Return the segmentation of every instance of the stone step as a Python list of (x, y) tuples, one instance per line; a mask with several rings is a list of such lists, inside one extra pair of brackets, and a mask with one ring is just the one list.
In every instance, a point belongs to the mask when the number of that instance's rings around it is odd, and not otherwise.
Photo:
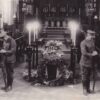
[(49, 34), (47, 33), (48, 36), (64, 36), (64, 34), (53, 34), (55, 33)]
[(62, 32), (46, 32), (47, 35), (64, 35), (64, 33)]
[(64, 31), (66, 30), (54, 29), (44, 29), (47, 31)]
[(45, 38), (43, 39), (47, 41), (50, 40), (57, 40), (64, 41), (64, 38)]
[(56, 31), (52, 30), (44, 30), (46, 31), (42, 31), (42, 33), (53, 34), (68, 34), (70, 33), (66, 33), (65, 31), (54, 30)]
[(54, 37), (56, 38), (47, 37), (47, 39), (52, 40), (66, 40), (64, 38)]
[(62, 35), (47, 35), (47, 37), (52, 38), (64, 38), (64, 36)]
[(51, 33), (56, 34), (66, 34), (62, 31), (43, 31), (43, 33), (44, 33), (53, 34)]
[(45, 27), (44, 25), (43, 29), (53, 29), (57, 30), (57, 29), (61, 30), (65, 30), (69, 28), (64, 27), (66, 28), (62, 27)]

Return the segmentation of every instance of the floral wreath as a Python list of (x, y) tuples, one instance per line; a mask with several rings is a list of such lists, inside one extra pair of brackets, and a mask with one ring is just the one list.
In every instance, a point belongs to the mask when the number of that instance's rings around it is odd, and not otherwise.
[(45, 44), (45, 49), (44, 47), (43, 54), (44, 58), (51, 60), (58, 59), (60, 59), (64, 53), (63, 52), (61, 49), (61, 46), (65, 45), (61, 42), (63, 41), (54, 40), (50, 40), (46, 42), (48, 43)]

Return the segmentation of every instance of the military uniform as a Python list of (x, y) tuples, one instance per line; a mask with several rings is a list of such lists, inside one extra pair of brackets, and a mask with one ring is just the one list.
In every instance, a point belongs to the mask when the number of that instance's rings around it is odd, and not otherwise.
[(90, 89), (90, 78), (93, 65), (93, 58), (92, 54), (94, 50), (95, 52), (95, 45), (93, 40), (86, 40), (86, 39), (82, 41), (81, 44), (81, 55), (82, 53), (80, 63), (82, 75), (83, 89), (85, 89), (88, 93)]
[(15, 54), (16, 50), (16, 43), (14, 39), (12, 37), (8, 36), (6, 37), (8, 38), (4, 38), (3, 47), (3, 49), (7, 51), (6, 55), (5, 56), (5, 62), (4, 62), (6, 70), (7, 78), (7, 88), (11, 86), (12, 88), (13, 78), (13, 70), (14, 64), (16, 60)]

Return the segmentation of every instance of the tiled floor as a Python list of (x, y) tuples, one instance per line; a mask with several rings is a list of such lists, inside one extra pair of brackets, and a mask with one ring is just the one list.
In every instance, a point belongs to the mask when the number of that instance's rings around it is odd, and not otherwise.
[[(35, 86), (31, 86), (31, 84), (27, 82), (25, 82), (22, 78), (22, 72), (24, 71), (23, 68), (24, 64), (21, 64), (23, 65), (19, 65), (21, 66), (15, 69), (15, 77), (14, 81), (13, 90), (9, 92), (7, 92), (7, 93), (1, 90), (0, 91), (0, 100), (100, 100), (100, 81), (97, 81), (96, 85), (95, 92), (94, 94), (91, 94), (87, 96), (85, 96), (82, 94), (82, 90), (81, 83), (77, 84), (73, 85), (75, 86), (68, 85), (70, 86), (65, 85), (67, 86), (57, 87), (47, 87)], [(3, 81), (1, 76), (0, 78), (0, 87), (4, 86), (3, 85)]]

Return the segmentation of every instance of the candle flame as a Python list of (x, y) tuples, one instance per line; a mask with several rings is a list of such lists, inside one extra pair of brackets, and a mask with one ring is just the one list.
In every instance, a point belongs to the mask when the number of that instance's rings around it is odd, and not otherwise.
[(38, 37), (38, 35), (42, 28), (41, 22), (38, 20), (34, 20), (32, 21), (27, 23), (26, 28), (28, 31), (34, 34), (34, 40), (35, 42)]
[(71, 33), (71, 38), (74, 44), (75, 47), (76, 41), (76, 35), (78, 30), (80, 26), (78, 22), (74, 21), (70, 21), (68, 24), (68, 28), (70, 29)]

